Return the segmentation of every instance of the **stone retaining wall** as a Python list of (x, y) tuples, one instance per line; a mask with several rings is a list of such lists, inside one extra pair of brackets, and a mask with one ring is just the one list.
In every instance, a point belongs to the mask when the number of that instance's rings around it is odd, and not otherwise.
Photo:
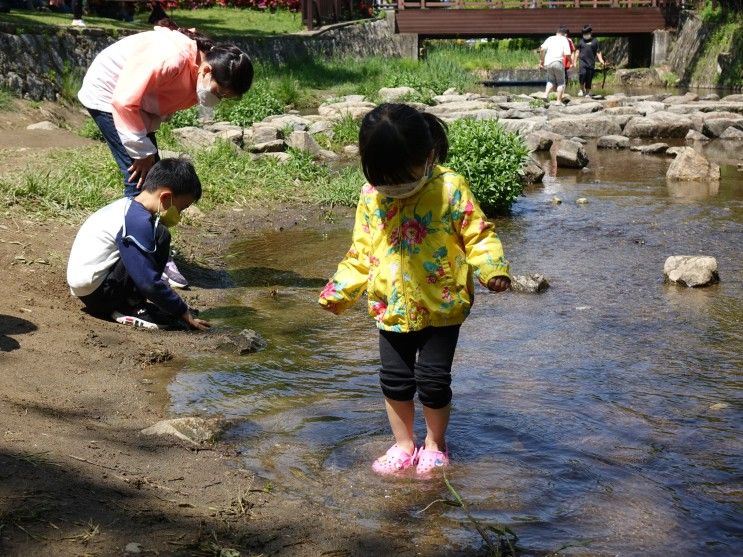
[[(26, 27), (4, 24), (0, 26), (0, 86), (22, 97), (34, 100), (57, 100), (66, 78), (76, 73), (80, 76), (100, 51), (128, 33), (93, 29), (66, 29), (38, 26)], [(230, 39), (254, 59), (263, 62), (280, 63), (312, 57), (347, 56), (408, 56), (406, 38), (393, 34), (386, 20), (366, 20), (335, 25), (310, 33), (301, 33), (271, 37), (243, 37)]]

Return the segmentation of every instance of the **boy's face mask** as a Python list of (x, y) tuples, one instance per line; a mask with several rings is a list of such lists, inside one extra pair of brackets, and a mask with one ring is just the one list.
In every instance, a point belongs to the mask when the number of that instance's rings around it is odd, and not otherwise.
[(590, 40), (592, 37), (592, 35), (590, 34), (583, 34), (583, 39), (588, 40)]
[(433, 170), (433, 164), (427, 163), (422, 177), (418, 180), (404, 184), (394, 185), (376, 186), (377, 191), (382, 195), (398, 199), (404, 199), (412, 196), (419, 192), (430, 178)]
[(200, 74), (197, 80), (197, 86), (196, 91), (199, 104), (205, 107), (213, 107), (220, 101), (219, 97), (212, 92), (211, 87), (212, 82), (210, 76), (207, 83), (206, 75)]
[(179, 223), (181, 219), (181, 214), (179, 210), (174, 205), (171, 197), (171, 203), (168, 209), (163, 212), (159, 212), (159, 222), (165, 226), (169, 228), (175, 227)]

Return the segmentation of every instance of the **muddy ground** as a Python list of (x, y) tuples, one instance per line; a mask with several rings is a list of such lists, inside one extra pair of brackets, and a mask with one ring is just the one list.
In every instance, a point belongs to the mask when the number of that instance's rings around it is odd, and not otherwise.
[[(300, 496), (290, 497), (269, 488), (240, 465), (239, 449), (225, 441), (199, 449), (174, 439), (143, 436), (139, 431), (168, 416), (167, 383), (187, 357), (205, 348), (202, 333), (138, 331), (84, 314), (78, 301), (69, 295), (65, 280), (66, 258), (78, 225), (71, 223), (28, 219), (20, 208), (0, 210), (0, 507), (0, 555), (123, 555), (128, 544), (139, 543), (142, 554), (171, 555), (234, 555), (223, 550), (232, 548), (244, 555), (354, 555), (383, 554), (414, 554), (422, 551), (405, 542), (357, 532), (354, 525), (341, 523), (323, 508), (308, 508)], [(222, 269), (221, 251), (226, 234), (289, 226), (322, 226), (302, 218), (303, 207), (282, 207), (270, 213), (226, 208), (179, 228), (180, 263), (195, 286), (183, 296), (199, 309), (219, 306), (227, 275)], [(77, 111), (42, 105), (23, 105), (18, 111), (0, 113), (0, 174), (23, 167), (55, 146), (82, 146), (88, 142), (70, 131), (26, 132), (26, 124), (48, 118), (45, 110), (74, 129), (83, 117)]]

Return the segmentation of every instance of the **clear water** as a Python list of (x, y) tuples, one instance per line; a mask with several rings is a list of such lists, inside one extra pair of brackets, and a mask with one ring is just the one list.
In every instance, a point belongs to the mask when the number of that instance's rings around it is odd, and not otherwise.
[[(523, 554), (546, 554), (571, 543), (571, 554), (600, 555), (743, 555), (743, 255), (743, 173), (724, 165), (720, 187), (668, 186), (663, 177), (669, 160), (635, 154), (590, 150), (591, 172), (561, 172), (517, 202), (513, 216), (497, 223), (515, 273), (544, 272), (553, 286), (542, 295), (480, 293), (471, 316), (463, 328), (455, 364), (453, 417), (448, 436), (454, 461), (449, 476), (481, 523), (508, 525), (519, 535)], [(175, 412), (221, 414), (242, 419), (233, 433), (245, 447), (245, 464), (288, 496), (322, 506), (341, 521), (354, 521), (360, 531), (410, 541), (423, 548), (436, 546), (453, 555), (483, 551), (482, 541), (458, 508), (438, 504), (419, 512), (447, 492), (442, 483), (374, 478), (368, 466), (391, 442), (377, 381), (377, 335), (363, 304), (337, 318), (315, 307), (317, 294), (348, 246), (349, 227), (327, 224), (327, 233), (307, 231), (264, 232), (237, 242), (229, 249), (235, 283), (229, 307), (214, 309), (210, 316), (226, 326), (255, 328), (269, 340), (269, 349), (247, 358), (205, 357), (190, 361), (169, 388)], [(706, 289), (688, 289), (662, 284), (663, 261), (671, 254), (709, 254), (718, 258), (722, 283)], [(708, 154), (722, 163), (742, 162), (740, 147), (707, 147)], [(589, 205), (574, 204), (577, 197), (588, 197)], [(563, 199), (561, 206), (549, 203), (555, 194)]]

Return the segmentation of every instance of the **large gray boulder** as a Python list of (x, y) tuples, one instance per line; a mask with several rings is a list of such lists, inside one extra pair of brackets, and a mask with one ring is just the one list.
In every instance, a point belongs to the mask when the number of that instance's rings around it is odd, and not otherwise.
[(546, 118), (542, 117), (534, 117), (536, 118), (524, 119), (503, 119), (499, 120), (501, 125), (508, 131), (519, 134), (523, 137), (533, 132), (545, 129), (547, 122)]
[(50, 121), (42, 121), (37, 123), (31, 124), (26, 127), (27, 130), (36, 131), (51, 131), (59, 129), (59, 126)]
[(668, 113), (666, 112), (653, 113), (646, 117), (635, 117), (629, 120), (624, 129), (624, 135), (633, 138), (674, 138), (678, 137), (683, 138), (693, 126), (691, 119), (687, 116)]
[(716, 137), (720, 137), (728, 128), (733, 127), (743, 129), (743, 117), (722, 117), (720, 118), (712, 118), (704, 120), (703, 125), (702, 132), (709, 137), (715, 138)]
[(622, 129), (615, 116), (608, 115), (600, 112), (595, 114), (583, 115), (557, 118), (548, 122), (546, 129), (557, 134), (564, 136), (578, 136), (586, 138), (596, 138), (607, 135), (622, 135)]
[(255, 124), (245, 132), (245, 141), (251, 143), (258, 144), (273, 141), (279, 139), (280, 131), (275, 125)]
[(403, 86), (399, 87), (382, 88), (377, 92), (382, 102), (393, 103), (416, 94), (417, 92), (414, 88), (410, 87)]
[(217, 142), (218, 138), (216, 135), (208, 131), (198, 127), (188, 126), (190, 127), (177, 128), (173, 130), (173, 133), (183, 147), (191, 149), (201, 149), (209, 147), (213, 145)]
[(626, 137), (621, 135), (609, 135), (600, 137), (597, 141), (597, 148), (602, 149), (625, 149), (629, 148), (630, 144), (630, 140)]
[(285, 141), (280, 139), (275, 140), (262, 143), (256, 143), (249, 146), (248, 150), (252, 153), (259, 154), (264, 153), (281, 152), (286, 151), (287, 145)]
[(278, 129), (279, 130), (290, 128), (295, 131), (304, 131), (308, 129), (311, 124), (312, 123), (299, 115), (291, 114), (285, 114), (281, 115), (273, 115), (266, 118), (262, 121), (262, 124), (269, 124)]
[(630, 151), (635, 151), (644, 154), (665, 154), (669, 147), (667, 143), (658, 142), (653, 144), (645, 145), (632, 146)]
[(539, 161), (530, 156), (527, 160), (522, 171), (522, 179), (523, 183), (530, 184), (541, 183), (545, 173)]
[(559, 168), (583, 168), (588, 165), (589, 160), (584, 148), (580, 143), (568, 140), (564, 140), (553, 144), (551, 152), (554, 156)]
[(525, 138), (525, 142), (531, 151), (548, 151), (552, 145), (555, 141), (563, 140), (563, 136), (544, 130), (540, 130), (527, 134)]
[(603, 110), (604, 106), (600, 102), (591, 101), (589, 102), (571, 103), (567, 106), (551, 105), (549, 109), (549, 112), (551, 116), (559, 117), (567, 115), (582, 115), (589, 114)]
[(743, 130), (740, 129), (734, 126), (730, 126), (720, 135), (720, 139), (743, 140)]
[(698, 153), (691, 147), (684, 147), (678, 153), (675, 158), (671, 163), (666, 175), (668, 179), (676, 181), (719, 181), (720, 177), (720, 167), (716, 164), (709, 161), (702, 155)]
[(717, 262), (714, 257), (704, 256), (671, 256), (666, 259), (664, 266), (664, 274), (666, 281), (689, 287), (701, 287), (713, 284), (719, 281)]
[(657, 112), (665, 111), (666, 107), (664, 103), (655, 101), (641, 101), (635, 105), (636, 111), (644, 116)]
[(286, 140), (287, 146), (294, 149), (308, 153), (314, 156), (318, 155), (322, 149), (318, 143), (310, 133), (306, 131), (293, 131)]
[(684, 138), (688, 141), (709, 141), (709, 138), (703, 134), (695, 130), (690, 130)]
[(345, 116), (349, 116), (355, 119), (359, 119), (363, 117), (368, 113), (375, 108), (375, 104), (365, 101), (346, 100), (340, 102), (325, 104), (321, 105), (318, 109), (318, 113), (320, 116), (339, 119)]

